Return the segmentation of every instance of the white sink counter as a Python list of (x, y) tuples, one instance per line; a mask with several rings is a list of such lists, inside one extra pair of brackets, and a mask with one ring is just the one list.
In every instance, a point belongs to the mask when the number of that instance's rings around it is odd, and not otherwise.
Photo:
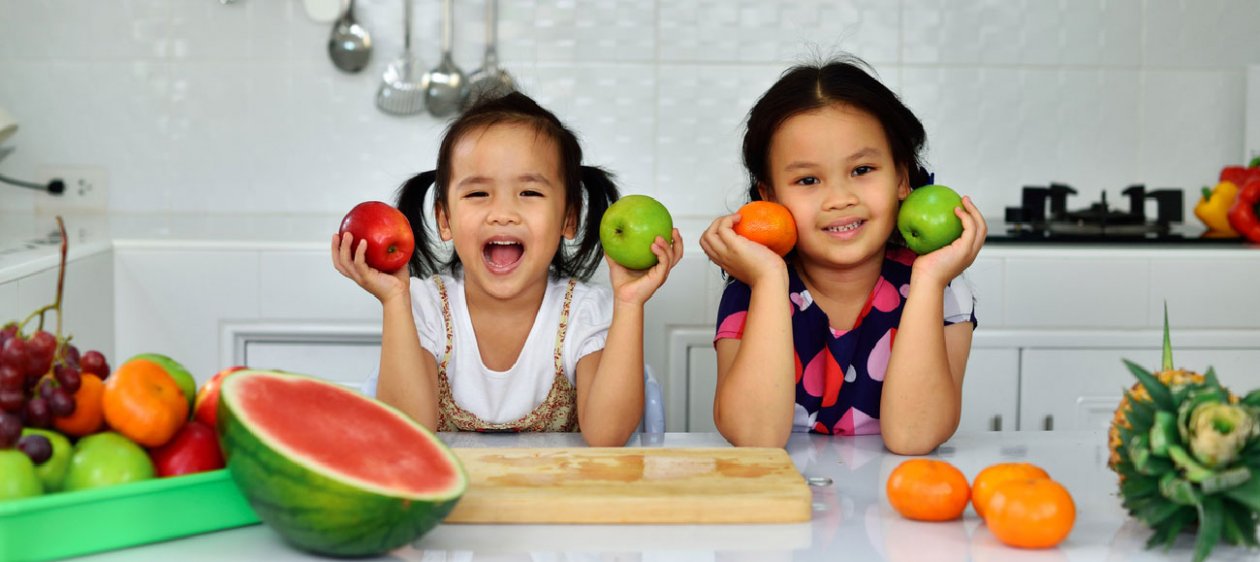
[[(383, 559), (426, 561), (559, 561), (592, 560), (643, 561), (876, 561), (913, 562), (936, 561), (1124, 561), (1190, 560), (1192, 551), (1192, 535), (1184, 535), (1170, 552), (1144, 550), (1143, 545), (1150, 532), (1126, 516), (1116, 496), (1115, 476), (1105, 466), (1107, 456), (1105, 431), (1061, 432), (960, 433), (932, 455), (952, 462), (971, 479), (981, 468), (1000, 461), (1027, 461), (1040, 465), (1070, 490), (1077, 504), (1077, 523), (1067, 540), (1056, 549), (1027, 551), (1000, 545), (969, 507), (962, 520), (942, 523), (913, 522), (899, 517), (889, 506), (882, 490), (890, 471), (906, 458), (887, 453), (878, 437), (839, 438), (813, 435), (795, 435), (786, 448), (804, 477), (832, 483), (813, 487), (814, 511), (811, 523), (775, 525), (441, 525), (412, 545), (393, 552)], [(321, 559), (290, 548), (269, 527), (259, 525), (102, 554), (84, 560), (113, 561), (219, 560), (280, 560)], [(541, 447), (582, 446), (576, 434), (499, 435), (463, 433), (442, 435), (455, 447)], [(670, 434), (641, 435), (630, 446), (707, 447), (727, 445), (717, 434)], [(1257, 560), (1258, 552), (1219, 546), (1211, 559), (1215, 562)]]

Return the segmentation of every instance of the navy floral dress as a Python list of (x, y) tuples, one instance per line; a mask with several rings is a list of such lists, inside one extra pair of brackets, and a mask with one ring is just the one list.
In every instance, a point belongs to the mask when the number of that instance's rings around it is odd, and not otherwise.
[[(911, 267), (916, 255), (907, 249), (890, 247), (886, 252), (880, 276), (851, 330), (833, 329), (824, 311), (816, 304), (793, 266), (788, 268), (794, 346), (796, 397), (793, 431), (841, 435), (880, 434), (879, 411), (882, 384), (909, 288)], [(724, 338), (742, 339), (751, 294), (749, 286), (733, 279), (725, 289), (719, 307), (715, 341)], [(944, 325), (970, 321), (975, 326), (974, 297), (969, 283), (961, 275), (946, 286), (944, 298)]]

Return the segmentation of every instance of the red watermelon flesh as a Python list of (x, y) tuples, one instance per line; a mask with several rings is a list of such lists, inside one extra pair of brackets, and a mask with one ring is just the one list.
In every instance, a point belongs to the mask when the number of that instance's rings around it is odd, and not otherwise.
[(432, 449), (433, 438), (411, 423), (383, 410), (376, 404), (349, 390), (329, 385), (311, 384), (302, 379), (284, 380), (257, 377), (244, 381), (239, 396), (249, 424), (274, 439), (273, 444), (312, 467), (317, 465), (329, 468), (341, 478), (356, 480), (366, 487), (379, 487), (421, 496), (448, 490), (462, 479), (455, 468), (441, 453)]

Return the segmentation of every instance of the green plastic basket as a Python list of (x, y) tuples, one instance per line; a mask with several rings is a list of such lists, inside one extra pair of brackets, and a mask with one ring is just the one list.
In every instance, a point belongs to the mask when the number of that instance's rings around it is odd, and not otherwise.
[(20, 561), (70, 557), (167, 540), (186, 536), (259, 523), (259, 519), (233, 481), (228, 470), (221, 470), (82, 491), (58, 493), (32, 498), (0, 502), (0, 561)]

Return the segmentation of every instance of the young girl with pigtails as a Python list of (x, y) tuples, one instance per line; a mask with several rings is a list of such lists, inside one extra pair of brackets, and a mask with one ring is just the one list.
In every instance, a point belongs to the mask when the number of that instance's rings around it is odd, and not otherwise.
[[(644, 400), (643, 328), (644, 306), (682, 257), (682, 239), (674, 229), (672, 245), (658, 236), (651, 249), (660, 262), (646, 271), (631, 271), (608, 259), (611, 290), (587, 284), (603, 254), (597, 230), (604, 211), (619, 195), (608, 172), (582, 164), (582, 151), (574, 134), (552, 114), (523, 93), (513, 93), (472, 106), (449, 126), (440, 146), (436, 169), (411, 178), (400, 189), (396, 206), (411, 220), (417, 250), (408, 267), (389, 275), (365, 264), (365, 243), (354, 245), (349, 235), (333, 237), (331, 250), (335, 268), (379, 299), (383, 308), (381, 360), (377, 396), (432, 429), (444, 431), (580, 431), (588, 445), (623, 446), (640, 423)], [(425, 200), (432, 191), (433, 231), (450, 249), (449, 257), (431, 236)]]

